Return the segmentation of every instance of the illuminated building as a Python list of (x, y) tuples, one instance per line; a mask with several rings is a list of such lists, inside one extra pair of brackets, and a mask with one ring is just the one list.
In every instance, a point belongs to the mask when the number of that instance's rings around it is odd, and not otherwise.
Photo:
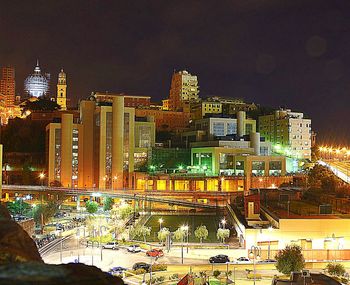
[(198, 92), (199, 94), (199, 88), (198, 83), (197, 76), (191, 75), (188, 71), (185, 70), (174, 73), (173, 74), (171, 82), (171, 87), (169, 97), (169, 109), (173, 111), (184, 110), (184, 104), (195, 102), (199, 99)]
[(15, 99), (15, 69), (12, 67), (2, 67), (1, 71), (0, 90), (0, 94), (2, 94), (4, 99), (5, 107), (11, 107), (14, 105)]
[[(0, 145), (0, 170), (1, 168), (0, 175), (0, 181), (2, 182), (3, 181), (2, 178), (2, 168), (3, 170), (2, 163), (2, 159), (3, 147), (1, 143)], [(0, 184), (0, 197), (2, 197), (2, 184), (1, 182)]]
[(189, 113), (177, 111), (169, 111), (156, 109), (146, 108), (136, 108), (135, 111), (136, 116), (141, 117), (149, 116), (153, 116), (154, 118), (157, 131), (174, 131), (176, 132), (184, 130), (188, 128), (191, 118)]
[(117, 96), (122, 96), (124, 99), (124, 105), (125, 107), (146, 108), (150, 106), (150, 101), (151, 97), (147, 96), (133, 95), (122, 93), (94, 92), (89, 98), (89, 100), (95, 100), (97, 105), (102, 105), (106, 103), (112, 103), (114, 97)]
[(235, 115), (240, 111), (247, 111), (256, 110), (257, 106), (253, 103), (246, 103), (241, 99), (220, 97), (218, 96), (212, 96), (214, 97), (209, 97), (196, 102), (191, 105), (191, 112), (193, 116), (193, 119), (200, 119), (212, 114), (220, 114), (228, 116)]
[(64, 187), (94, 187), (102, 189), (119, 189), (132, 187), (135, 182), (133, 174), (135, 167), (147, 160), (148, 149), (154, 146), (155, 140), (155, 128), (153, 118), (139, 118), (135, 116), (135, 109), (130, 107), (124, 107), (124, 97), (117, 94), (111, 94), (113, 102), (105, 102), (99, 106), (95, 100), (84, 100), (80, 102), (80, 122), (74, 120), (73, 114), (63, 113), (61, 123), (52, 123), (47, 126), (48, 142), (48, 176), (49, 182), (58, 181)]
[(29, 75), (25, 80), (24, 85), (24, 90), (25, 92), (28, 97), (37, 97), (48, 96), (49, 94), (50, 74), (47, 73), (42, 75), (38, 60), (33, 74)]
[(162, 100), (162, 109), (168, 111), (169, 109), (169, 99), (166, 99)]
[(236, 118), (213, 117), (196, 120), (194, 122), (194, 129), (199, 130), (206, 131), (209, 140), (215, 137), (221, 137), (229, 135), (237, 135), (242, 138), (244, 135), (248, 135), (252, 132), (256, 132), (256, 121), (252, 119), (246, 118), (246, 112), (240, 111)]
[(57, 103), (61, 108), (60, 110), (64, 110), (63, 111), (67, 109), (67, 91), (66, 72), (65, 74), (62, 68), (61, 71), (58, 76), (57, 93), (56, 101)]
[(302, 159), (311, 159), (311, 119), (305, 119), (303, 113), (293, 112), (288, 109), (282, 109), (274, 112), (274, 114), (262, 116), (259, 117), (259, 130), (262, 136), (273, 144), (275, 152), (291, 157)]

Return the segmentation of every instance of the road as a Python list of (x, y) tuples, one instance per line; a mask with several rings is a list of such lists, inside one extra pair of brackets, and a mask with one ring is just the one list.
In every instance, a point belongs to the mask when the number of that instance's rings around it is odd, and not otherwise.
[[(137, 262), (144, 262), (149, 263), (153, 262), (151, 257), (146, 256), (145, 252), (135, 253), (129, 253), (125, 248), (121, 248), (118, 250), (102, 249), (102, 262), (101, 259), (101, 250), (98, 248), (87, 247), (80, 244), (79, 249), (77, 240), (73, 236), (68, 239), (63, 241), (62, 246), (62, 263), (74, 262), (79, 257), (80, 262), (90, 265), (94, 265), (107, 272), (111, 267), (120, 266), (128, 268), (132, 268), (133, 264)], [(46, 263), (57, 264), (61, 263), (61, 243), (58, 243), (55, 247), (44, 255), (43, 259)], [(181, 257), (169, 255), (165, 252), (164, 256), (158, 259), (155, 263), (177, 264), (181, 264)], [(206, 264), (209, 262), (204, 259), (188, 258), (189, 254), (188, 255), (184, 249), (184, 263), (189, 264)]]

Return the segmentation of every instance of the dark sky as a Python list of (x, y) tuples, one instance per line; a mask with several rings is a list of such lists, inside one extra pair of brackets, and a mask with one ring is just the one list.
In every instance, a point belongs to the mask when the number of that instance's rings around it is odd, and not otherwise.
[(350, 1), (297, 0), (167, 1), (105, 1), (74, 0), (29, 1), (0, 0), (0, 65), (14, 65), (17, 72), (17, 92), (22, 93), (24, 77), (31, 73), (38, 57), (44, 70), (51, 73), (55, 83), (60, 68), (64, 67), (68, 77), (68, 96), (75, 99), (85, 97), (93, 91), (114, 91), (153, 96), (154, 101), (167, 97), (173, 70), (185, 69), (199, 76), (200, 92), (201, 97), (212, 95), (238, 97), (264, 105), (283, 106), (302, 111), (313, 119), (313, 129), (318, 132), (318, 140), (345, 143), (350, 139), (350, 124), (348, 119), (350, 100)]

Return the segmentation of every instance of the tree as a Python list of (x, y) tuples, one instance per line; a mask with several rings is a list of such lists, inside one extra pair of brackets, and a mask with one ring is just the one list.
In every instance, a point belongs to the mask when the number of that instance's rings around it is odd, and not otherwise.
[(40, 224), (42, 227), (50, 221), (51, 219), (59, 209), (59, 204), (55, 201), (50, 201), (46, 204), (37, 205), (33, 210), (33, 217), (36, 223)]
[[(10, 123), (2, 128), (1, 140), (4, 147), (4, 152), (36, 153), (45, 154), (45, 140), (46, 134), (45, 130), (46, 124), (41, 121), (35, 121), (27, 119), (14, 118)], [(29, 159), (33, 157), (31, 156), (28, 158), (24, 157), (23, 163), (31, 164), (33, 162)]]
[(217, 238), (223, 242), (224, 244), (226, 237), (227, 239), (230, 235), (230, 231), (229, 229), (225, 229), (219, 228), (217, 232)]
[(132, 229), (132, 235), (136, 236), (137, 237), (143, 237), (145, 243), (146, 241), (146, 236), (150, 236), (151, 231), (151, 227), (148, 227), (143, 225)]
[(174, 239), (178, 241), (183, 241), (186, 233), (185, 232), (181, 227), (177, 229), (174, 233)]
[(200, 241), (200, 243), (202, 243), (203, 239), (207, 239), (208, 235), (208, 231), (205, 225), (200, 225), (202, 226), (198, 226), (194, 232), (196, 239), (197, 237)]
[(7, 202), (6, 205), (7, 208), (12, 215), (27, 215), (31, 209), (31, 205), (23, 201), (23, 199), (19, 198), (12, 202)]
[(92, 214), (96, 213), (98, 209), (98, 205), (97, 202), (93, 201), (87, 201), (85, 206), (88, 213)]
[(164, 227), (158, 232), (158, 238), (160, 242), (164, 242), (166, 239), (168, 235), (169, 237), (170, 232), (168, 228)]
[(124, 203), (126, 204), (122, 204), (118, 209), (118, 213), (121, 219), (125, 219), (130, 216), (133, 212), (133, 208), (128, 204)]
[(44, 98), (36, 98), (35, 100), (31, 99), (26, 100), (25, 102), (21, 104), (21, 107), (22, 115), (27, 113), (27, 111), (31, 112), (36, 111), (55, 111), (60, 109), (60, 106), (55, 102), (51, 100)]
[(103, 209), (104, 211), (108, 211), (112, 209), (112, 207), (114, 204), (114, 200), (110, 197), (105, 197), (104, 200)]
[(282, 273), (288, 275), (292, 272), (296, 272), (300, 271), (304, 268), (305, 262), (304, 258), (301, 251), (301, 247), (297, 245), (287, 245), (285, 249), (281, 250), (279, 250), (275, 257), (277, 261), (276, 266), (277, 270)]
[(339, 276), (343, 276), (346, 272), (344, 265), (343, 265), (339, 263), (328, 263), (326, 267), (327, 272), (331, 275), (341, 277)]

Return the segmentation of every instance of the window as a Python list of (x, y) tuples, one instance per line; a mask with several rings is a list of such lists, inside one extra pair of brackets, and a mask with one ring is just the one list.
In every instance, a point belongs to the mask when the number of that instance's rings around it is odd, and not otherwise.
[(220, 122), (214, 122), (213, 125), (213, 135), (218, 136), (223, 136), (225, 135), (224, 130), (224, 123)]
[(237, 125), (234, 123), (227, 123), (227, 135), (236, 134), (237, 132)]

